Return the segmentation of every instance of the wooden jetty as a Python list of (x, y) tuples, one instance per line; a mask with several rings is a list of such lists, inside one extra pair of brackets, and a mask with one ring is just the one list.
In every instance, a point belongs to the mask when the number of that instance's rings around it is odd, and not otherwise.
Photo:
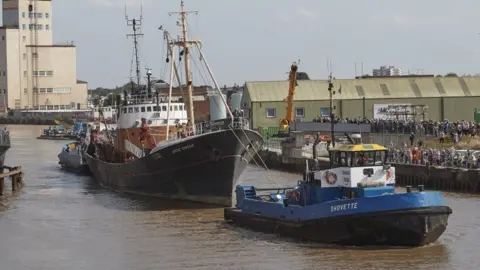
[[(5, 189), (5, 178), (10, 177), (11, 179), (11, 184), (12, 192), (16, 191), (24, 185), (23, 178), (24, 175), (21, 167), (15, 167), (3, 166), (3, 168), (1, 168), (0, 177), (0, 196), (4, 195)], [(9, 171), (5, 172), (5, 169)]]

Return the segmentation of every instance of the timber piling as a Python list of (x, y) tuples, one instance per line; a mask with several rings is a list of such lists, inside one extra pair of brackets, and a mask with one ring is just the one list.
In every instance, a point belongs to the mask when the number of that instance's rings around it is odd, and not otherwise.
[[(0, 196), (4, 195), (5, 193), (5, 179), (9, 177), (10, 177), (11, 181), (11, 186), (12, 192), (16, 191), (24, 185), (23, 178), (24, 175), (21, 167), (15, 167), (3, 166), (0, 170), (1, 170), (0, 175)], [(4, 171), (7, 170), (7, 172)]]

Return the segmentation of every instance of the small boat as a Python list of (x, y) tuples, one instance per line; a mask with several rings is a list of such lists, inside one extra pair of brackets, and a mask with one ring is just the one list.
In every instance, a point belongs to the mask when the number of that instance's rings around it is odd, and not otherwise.
[(62, 167), (64, 169), (71, 172), (78, 173), (89, 173), (90, 171), (87, 164), (84, 159), (83, 154), (84, 149), (82, 149), (83, 145), (81, 142), (76, 141), (68, 144), (64, 147), (63, 147), (61, 151), (58, 155), (59, 163)]
[(75, 134), (73, 134), (65, 129), (65, 127), (61, 125), (56, 125), (58, 126), (51, 126), (48, 128), (43, 130), (43, 134), (36, 138), (38, 139), (49, 140), (68, 140), (77, 139), (78, 136)]
[[(395, 168), (386, 163), (387, 148), (376, 144), (343, 144), (329, 150), (330, 168), (322, 171), (313, 171), (306, 169), (303, 181), (299, 181), (297, 186), (292, 188), (276, 188), (262, 189), (246, 185), (236, 185), (236, 205), (232, 208), (224, 208), (224, 219), (254, 229), (281, 234), (296, 238), (330, 244), (365, 246), (423, 246), (437, 241), (446, 229), (452, 209), (446, 205), (440, 192), (426, 191), (421, 184), (415, 192), (408, 186), (406, 192), (399, 193), (395, 191)], [(270, 193), (261, 195), (265, 190)]]

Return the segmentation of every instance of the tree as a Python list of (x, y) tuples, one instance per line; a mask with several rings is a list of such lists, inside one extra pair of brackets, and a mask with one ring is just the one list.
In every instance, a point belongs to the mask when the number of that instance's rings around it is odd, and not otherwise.
[(448, 73), (444, 76), (447, 77), (457, 77), (459, 76), (455, 73), (451, 72), (449, 73)]

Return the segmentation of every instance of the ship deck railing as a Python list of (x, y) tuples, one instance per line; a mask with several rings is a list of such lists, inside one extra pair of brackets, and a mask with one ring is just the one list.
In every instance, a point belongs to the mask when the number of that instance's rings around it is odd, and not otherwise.
[[(179, 140), (186, 139), (190, 137), (199, 135), (206, 134), (223, 130), (228, 130), (245, 128), (245, 129), (249, 128), (249, 123), (248, 119), (239, 117), (232, 120), (231, 118), (218, 120), (214, 121), (206, 121), (195, 124), (194, 132), (188, 132), (189, 130), (184, 127), (184, 131), (188, 131), (185, 133), (186, 137), (179, 137), (176, 132), (171, 132), (168, 140), (164, 140), (157, 143), (157, 147), (163, 145)], [(150, 136), (165, 136), (165, 133), (154, 133), (150, 132)]]

